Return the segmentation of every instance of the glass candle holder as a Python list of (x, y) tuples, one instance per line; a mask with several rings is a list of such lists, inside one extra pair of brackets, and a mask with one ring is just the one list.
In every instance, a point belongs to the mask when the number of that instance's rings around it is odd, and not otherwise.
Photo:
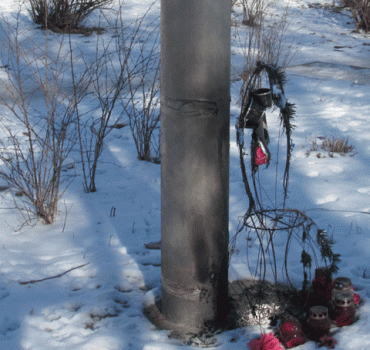
[(295, 318), (291, 317), (287, 317), (281, 321), (279, 328), (279, 337), (281, 341), (286, 348), (291, 348), (305, 343), (305, 339), (303, 330), (301, 325), (299, 321)]
[(315, 306), (310, 309), (309, 315), (308, 326), (311, 338), (314, 340), (318, 340), (322, 337), (328, 334), (331, 326), (331, 321), (328, 312), (328, 308), (323, 306)]
[(343, 292), (336, 294), (334, 301), (335, 308), (334, 313), (334, 320), (338, 327), (346, 326), (353, 324), (354, 320), (355, 312), (355, 308), (352, 293), (348, 292)]
[(355, 306), (360, 303), (360, 298), (359, 294), (355, 293), (354, 290), (352, 283), (350, 279), (346, 277), (339, 277), (334, 280), (334, 286), (332, 300), (334, 300), (336, 295), (339, 293), (344, 292), (348, 292), (352, 294)]
[(315, 270), (315, 277), (312, 283), (313, 288), (318, 304), (326, 305), (330, 302), (332, 298), (332, 294), (334, 287), (334, 280), (332, 277), (332, 273), (328, 267), (320, 267)]
[(334, 281), (333, 297), (333, 301), (335, 299), (335, 295), (341, 292), (352, 292), (352, 284), (350, 279), (346, 277), (336, 277)]

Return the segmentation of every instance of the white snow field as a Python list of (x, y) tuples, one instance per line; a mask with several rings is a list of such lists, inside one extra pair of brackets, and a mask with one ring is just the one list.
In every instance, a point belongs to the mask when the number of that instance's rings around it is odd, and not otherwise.
[[(84, 193), (78, 150), (71, 153), (70, 160), (76, 162), (76, 177), (61, 199), (56, 223), (45, 226), (41, 221), (21, 227), (23, 218), (14, 207), (12, 196), (6, 192), (0, 192), (0, 350), (163, 350), (196, 349), (196, 345), (169, 338), (169, 331), (158, 331), (143, 315), (143, 306), (153, 303), (160, 293), (160, 250), (146, 249), (144, 243), (160, 241), (160, 165), (138, 160), (130, 128), (113, 130), (109, 135), (98, 166), (97, 193)], [(274, 16), (282, 15), (283, 5), (289, 2), (291, 14), (286, 42), (292, 55), (287, 70), (286, 97), (296, 105), (295, 128), (292, 135), (294, 146), (291, 163), (288, 207), (303, 210), (322, 228), (333, 236), (335, 253), (341, 254), (338, 276), (350, 277), (363, 302), (357, 314), (359, 319), (353, 325), (333, 330), (332, 335), (338, 342), (336, 350), (364, 350), (370, 347), (370, 97), (370, 35), (353, 33), (354, 25), (348, 11), (334, 12), (319, 5), (331, 5), (331, 1), (315, 0), (315, 7), (307, 0), (283, 0), (274, 7)], [(232, 27), (232, 52), (230, 174), (230, 238), (235, 234), (240, 219), (249, 204), (242, 181), (234, 126), (240, 111), (239, 96), (243, 60), (238, 45), (237, 29)], [(15, 0), (0, 0), (1, 23), (15, 23), (18, 16), (24, 45), (44, 45), (46, 33), (34, 26), (25, 5), (19, 11), (19, 2)], [(274, 163), (284, 163), (283, 146), (278, 154), (278, 142), (284, 140), (276, 112), (268, 113), (272, 160), (270, 168), (260, 167), (260, 180), (266, 192), (274, 196), (275, 182), (281, 183), (281, 176), (276, 177)], [(95, 12), (87, 21), (94, 26), (99, 20), (106, 29), (101, 35), (71, 35), (72, 45), (83, 49), (86, 60), (94, 56), (97, 40), (108, 42), (112, 37), (112, 22), (107, 21), (115, 12), (105, 11), (105, 17)], [(215, 343), (210, 349), (228, 350), (247, 349), (247, 343), (268, 329), (254, 325), (215, 335)], [(246, 239), (241, 233), (237, 241), (236, 252), (231, 256), (230, 281), (252, 276), (247, 260)], [(322, 137), (348, 138), (349, 144), (354, 146), (354, 154), (343, 156), (336, 154), (332, 157), (324, 150), (311, 150), (314, 139), (319, 144)], [(125, 0), (123, 18), (128, 23), (143, 15), (153, 0)], [(298, 288), (303, 278), (299, 251), (292, 249), (289, 262), (291, 280)], [(160, 2), (156, 1), (147, 19), (153, 29), (159, 23)], [(316, 342), (308, 342), (296, 348), (301, 350), (318, 349)], [(60, 35), (49, 32), (47, 38), (50, 47), (60, 39)], [(4, 106), (0, 106), (0, 118), (12, 116)], [(277, 237), (276, 246), (285, 250), (284, 237)], [(0, 64), (0, 79), (5, 79), (5, 61)], [(233, 17), (240, 22), (241, 8), (236, 7)], [(7, 42), (3, 28), (0, 32), (0, 46)], [(257, 245), (249, 249), (250, 261), (257, 250)], [(283, 254), (278, 253), (278, 263), (282, 263)], [(20, 283), (44, 279), (35, 283)]]

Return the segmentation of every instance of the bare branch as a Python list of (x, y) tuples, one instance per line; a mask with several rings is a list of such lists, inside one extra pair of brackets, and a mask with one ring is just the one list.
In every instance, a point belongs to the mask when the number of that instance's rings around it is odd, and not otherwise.
[(28, 284), (32, 284), (56, 278), (58, 278), (72, 271), (83, 267), (90, 264), (91, 263), (85, 263), (85, 264), (74, 267), (57, 275), (44, 278), (36, 280), (23, 281), (19, 281), (19, 284), (24, 285)]

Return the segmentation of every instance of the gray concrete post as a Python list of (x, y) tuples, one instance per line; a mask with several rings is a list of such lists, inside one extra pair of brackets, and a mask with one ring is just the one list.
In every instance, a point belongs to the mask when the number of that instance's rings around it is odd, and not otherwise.
[(200, 329), (206, 321), (217, 321), (225, 317), (228, 294), (228, 226), (229, 176), (230, 38), (231, 2), (226, 0), (161, 0), (161, 7), (161, 175), (162, 275), (162, 290), (161, 311), (166, 320), (174, 324), (194, 329)]

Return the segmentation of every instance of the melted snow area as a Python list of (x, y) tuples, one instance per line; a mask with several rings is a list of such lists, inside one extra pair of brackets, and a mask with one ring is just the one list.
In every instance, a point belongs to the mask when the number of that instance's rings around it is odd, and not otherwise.
[[(108, 136), (97, 175), (97, 193), (86, 194), (83, 189), (78, 150), (71, 152), (69, 161), (78, 163), (67, 175), (76, 176), (59, 203), (59, 214), (54, 225), (44, 225), (40, 222), (22, 226), (24, 219), (14, 207), (13, 199), (8, 192), (0, 192), (0, 350), (49, 350), (54, 349), (77, 350), (157, 350), (196, 349), (196, 347), (168, 337), (169, 332), (157, 330), (142, 314), (143, 305), (153, 303), (160, 290), (160, 250), (145, 249), (144, 243), (160, 241), (160, 165), (139, 161), (129, 127), (115, 130)], [(287, 71), (286, 97), (297, 107), (292, 138), (295, 147), (292, 153), (288, 207), (306, 210), (308, 215), (334, 238), (334, 252), (342, 255), (338, 276), (348, 276), (364, 302), (358, 312), (359, 320), (351, 326), (336, 329), (333, 335), (338, 342), (336, 349), (369, 349), (370, 345), (370, 125), (370, 35), (353, 33), (354, 23), (346, 10), (334, 12), (321, 6), (332, 2), (317, 0), (313, 7), (308, 0), (283, 0), (274, 9), (274, 16), (283, 15), (283, 3), (290, 2), (290, 12), (285, 51), (292, 54)], [(236, 233), (239, 217), (243, 215), (248, 205), (240, 170), (234, 125), (240, 109), (239, 96), (243, 59), (239, 45), (241, 28), (232, 26), (232, 51), (230, 175), (230, 238)], [(272, 162), (269, 168), (260, 167), (260, 179), (265, 192), (273, 197), (282, 180), (282, 174), (276, 175), (277, 164), (285, 163), (282, 143), (285, 139), (275, 111), (268, 114)], [(24, 45), (45, 44), (45, 34), (33, 24), (25, 7), (19, 9), (17, 0), (0, 0), (1, 23), (15, 24), (18, 15)], [(251, 277), (255, 255), (258, 251), (257, 241), (251, 242), (241, 235), (231, 260), (230, 280)], [(94, 13), (87, 21), (94, 26), (99, 20), (107, 30), (100, 37), (95, 33), (90, 36), (71, 35), (72, 46), (81, 48), (86, 60), (94, 56), (98, 38), (110, 42), (113, 23), (106, 21), (114, 12), (105, 12), (105, 17)], [(222, 350), (247, 349), (247, 342), (261, 333), (261, 326), (242, 328), (217, 335), (213, 347)], [(322, 137), (348, 138), (354, 149), (353, 154), (344, 156), (335, 153), (332, 158), (325, 150), (311, 150), (314, 139), (320, 147)], [(124, 7), (124, 20), (129, 23), (146, 12), (152, 0), (126, 0)], [(302, 282), (301, 251), (293, 248), (289, 257), (291, 280), (299, 287)], [(153, 29), (159, 22), (159, 1), (152, 8), (147, 24)], [(0, 79), (5, 80), (6, 52), (1, 48)], [(0, 105), (0, 118), (8, 118), (13, 128), (17, 125), (7, 109)], [(60, 35), (48, 33), (47, 41), (50, 48), (59, 39)], [(318, 349), (317, 343), (308, 342), (296, 349)], [(233, 18), (240, 23), (242, 10), (236, 6)], [(3, 26), (0, 30), (0, 46), (7, 42)], [(284, 237), (277, 237), (276, 246), (285, 249)], [(247, 262), (246, 244), (250, 245), (249, 252), (250, 267)], [(45, 279), (28, 285), (19, 282)], [(33, 103), (42, 103), (35, 95)], [(68, 271), (59, 277), (48, 279)]]

